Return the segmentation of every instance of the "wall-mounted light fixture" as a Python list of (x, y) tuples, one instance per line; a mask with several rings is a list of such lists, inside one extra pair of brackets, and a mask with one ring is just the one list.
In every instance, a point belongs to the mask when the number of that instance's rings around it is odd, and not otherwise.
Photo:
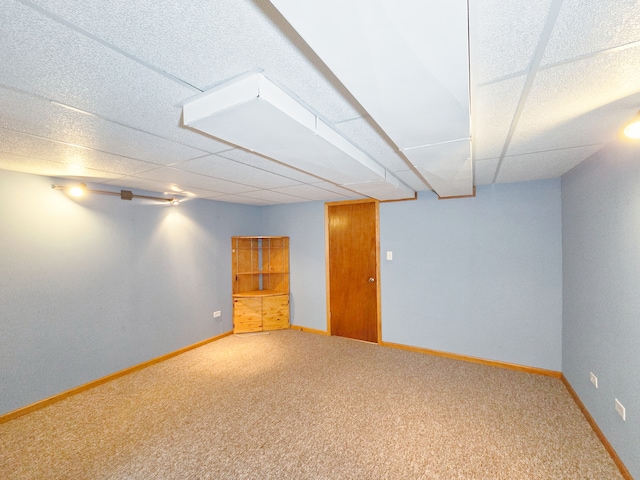
[(624, 135), (629, 138), (634, 139), (640, 139), (640, 111), (627, 125), (624, 129)]
[(179, 205), (179, 200), (175, 198), (168, 198), (134, 194), (133, 192), (128, 190), (120, 190), (119, 192), (111, 191), (88, 189), (84, 183), (68, 186), (51, 184), (52, 189), (64, 191), (73, 196), (78, 197), (91, 193), (92, 194), (108, 195), (113, 196), (118, 196), (123, 200), (132, 200), (133, 198), (146, 199), (162, 202), (166, 202), (172, 205)]

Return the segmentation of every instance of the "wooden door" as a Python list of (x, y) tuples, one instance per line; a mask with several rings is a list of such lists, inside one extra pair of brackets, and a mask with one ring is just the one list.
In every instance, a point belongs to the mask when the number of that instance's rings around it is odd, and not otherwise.
[(326, 206), (327, 223), (328, 303), (330, 331), (332, 335), (341, 336), (378, 343), (380, 326), (379, 317), (379, 264), (378, 203), (374, 201), (330, 203)]

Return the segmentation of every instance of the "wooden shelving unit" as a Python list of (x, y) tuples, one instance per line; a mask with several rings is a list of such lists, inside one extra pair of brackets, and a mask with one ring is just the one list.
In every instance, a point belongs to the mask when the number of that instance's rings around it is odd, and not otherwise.
[(289, 238), (273, 236), (238, 236), (232, 238), (232, 285), (234, 333), (256, 332), (289, 328)]

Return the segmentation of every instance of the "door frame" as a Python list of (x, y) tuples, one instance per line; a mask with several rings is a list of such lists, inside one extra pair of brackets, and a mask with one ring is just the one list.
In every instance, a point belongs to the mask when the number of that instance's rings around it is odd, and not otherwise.
[(325, 259), (326, 281), (326, 305), (327, 327), (327, 334), (331, 337), (331, 309), (330, 280), (331, 278), (329, 264), (329, 207), (362, 203), (373, 203), (375, 215), (375, 264), (376, 286), (376, 308), (377, 342), (378, 345), (382, 344), (381, 307), (381, 290), (380, 267), (380, 237), (379, 214), (379, 201), (374, 199), (366, 199), (332, 202), (325, 202)]

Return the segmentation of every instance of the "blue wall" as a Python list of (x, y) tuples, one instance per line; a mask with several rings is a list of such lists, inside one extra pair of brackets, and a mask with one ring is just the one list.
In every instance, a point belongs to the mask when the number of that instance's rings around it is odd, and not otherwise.
[[(606, 148), (564, 175), (562, 181), (563, 247), (563, 373), (633, 476), (640, 479), (640, 204), (640, 149), (618, 144)], [(626, 407), (627, 420), (623, 421), (614, 409), (615, 397)], [(590, 371), (598, 377), (599, 389), (593, 387), (589, 379)]]
[(290, 282), (291, 324), (323, 331), (327, 331), (326, 298), (325, 239), (324, 218), (324, 202), (311, 202), (263, 207), (262, 214), (264, 235), (284, 235), (290, 237)]
[[(475, 199), (438, 200), (432, 193), (424, 193), (417, 201), (382, 203), (380, 207), (382, 317), (383, 341), (391, 342), (557, 371), (561, 369), (562, 259), (560, 179), (479, 188)], [(292, 320), (294, 324), (326, 331), (326, 295), (324, 217), (323, 202), (263, 207), (264, 224), (267, 234), (291, 236), (291, 288), (294, 305)], [(393, 250), (393, 261), (386, 261), (386, 250)]]
[[(137, 200), (123, 201), (116, 197), (94, 195), (77, 202), (50, 187), (52, 179), (0, 170), (0, 189), (4, 198), (0, 211), (0, 383), (0, 414), (7, 412), (131, 366), (230, 330), (232, 325), (230, 236), (250, 234), (260, 221), (259, 208), (200, 200), (188, 201), (177, 207)], [(221, 310), (224, 315), (213, 320), (213, 310)]]
[[(421, 195), (417, 201), (380, 204), (383, 337), (385, 341), (557, 371), (561, 369), (562, 258), (560, 179), (478, 187), (476, 198), (439, 200), (433, 195)], [(386, 251), (393, 251), (393, 261), (386, 260)]]
[[(6, 333), (0, 340), (2, 385), (12, 385), (0, 395), (0, 412), (5, 412), (231, 329), (230, 237), (234, 235), (287, 235), (291, 237), (291, 282), (292, 324), (326, 331), (326, 298), (324, 202), (313, 202), (265, 207), (252, 207), (193, 199), (176, 208), (97, 195), (77, 202), (50, 188), (49, 178), (0, 171), (0, 186), (12, 203), (2, 208), (0, 228), (2, 283), (0, 320)], [(561, 264), (560, 180), (480, 187), (476, 198), (439, 201), (428, 192), (415, 201), (382, 204), (380, 208), (383, 340), (415, 346), (554, 370), (561, 369)], [(221, 319), (212, 320), (212, 311), (223, 310)], [(385, 251), (393, 250), (394, 260), (385, 260)]]

